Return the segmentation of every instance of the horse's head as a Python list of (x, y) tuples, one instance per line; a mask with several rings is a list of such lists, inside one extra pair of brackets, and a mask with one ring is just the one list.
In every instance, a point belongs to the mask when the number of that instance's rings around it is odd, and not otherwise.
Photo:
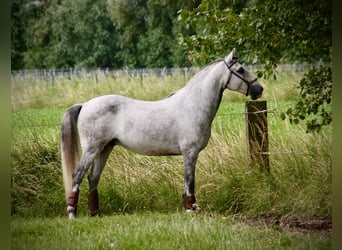
[(251, 97), (252, 100), (255, 100), (262, 96), (263, 89), (262, 85), (258, 82), (257, 78), (245, 67), (239, 63), (238, 64), (238, 59), (235, 55), (235, 48), (224, 58), (224, 62), (230, 72), (226, 85), (226, 88), (231, 89), (229, 90), (237, 91)]

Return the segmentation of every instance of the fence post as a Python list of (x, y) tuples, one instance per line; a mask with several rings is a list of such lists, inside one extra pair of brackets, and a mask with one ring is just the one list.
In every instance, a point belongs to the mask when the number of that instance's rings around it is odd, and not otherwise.
[(270, 171), (269, 164), (268, 136), (267, 113), (267, 101), (249, 101), (245, 103), (245, 113), (246, 135), (248, 147), (250, 157), (250, 161), (249, 159), (251, 165), (256, 165), (260, 166), (261, 171), (265, 170), (268, 172)]

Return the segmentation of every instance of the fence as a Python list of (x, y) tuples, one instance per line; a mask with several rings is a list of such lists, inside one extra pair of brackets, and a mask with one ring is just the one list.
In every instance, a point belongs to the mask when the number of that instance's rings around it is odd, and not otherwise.
[(151, 76), (158, 77), (162, 79), (166, 76), (183, 76), (187, 80), (201, 69), (198, 67), (186, 67), (184, 68), (155, 68), (129, 69), (130, 68), (122, 69), (115, 69), (107, 68), (103, 69), (99, 68), (98, 69), (80, 68), (58, 69), (29, 70), (20, 70), (11, 72), (11, 79), (13, 82), (28, 79), (38, 80), (43, 80), (49, 83), (54, 82), (58, 78), (62, 77), (70, 79), (75, 78), (91, 78), (97, 80), (100, 76), (102, 77), (118, 79), (125, 77), (133, 79), (139, 77), (143, 83), (145, 78)]
[(250, 161), (254, 164), (260, 165), (262, 171), (263, 170), (270, 171), (269, 164), (268, 128), (267, 117), (267, 101), (249, 101), (245, 103), (245, 113), (246, 139), (248, 147), (249, 152), (251, 157)]
[[(60, 77), (65, 77), (70, 79), (75, 78), (91, 78), (96, 79), (100, 76), (115, 78), (116, 79), (124, 77), (128, 77), (132, 79), (139, 76), (143, 83), (145, 77), (152, 76), (163, 78), (165, 76), (183, 76), (187, 80), (201, 69), (198, 67), (170, 68), (163, 67), (165, 68), (153, 68), (131, 69), (127, 68), (123, 69), (103, 68), (79, 68), (57, 69), (28, 70), (11, 71), (11, 78), (12, 82), (28, 79), (40, 80), (44, 80), (49, 83), (53, 82)], [(320, 67), (323, 63), (320, 61), (313, 64), (301, 64), (297, 63), (289, 64), (282, 64), (277, 66), (277, 70), (281, 71), (284, 70), (299, 72), (306, 70), (313, 67)], [(246, 66), (252, 71), (257, 70), (261, 70), (263, 66), (257, 65)]]

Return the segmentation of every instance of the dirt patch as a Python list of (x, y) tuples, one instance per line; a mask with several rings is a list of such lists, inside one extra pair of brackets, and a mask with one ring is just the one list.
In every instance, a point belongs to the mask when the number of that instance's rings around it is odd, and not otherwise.
[(297, 233), (310, 234), (317, 234), (323, 236), (331, 236), (332, 230), (332, 219), (331, 215), (327, 215), (317, 216), (318, 215), (302, 216), (295, 215), (287, 216), (263, 215), (262, 216), (252, 217), (241, 217), (239, 216), (235, 217), (238, 221), (249, 224), (254, 226), (263, 227), (276, 227), (284, 231)]

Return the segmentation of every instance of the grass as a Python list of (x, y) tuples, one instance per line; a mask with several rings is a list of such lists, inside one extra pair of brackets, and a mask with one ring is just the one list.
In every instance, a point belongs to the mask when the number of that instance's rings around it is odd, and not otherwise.
[(68, 221), (64, 218), (40, 218), (33, 220), (19, 218), (13, 221), (11, 229), (12, 235), (12, 249), (19, 249), (331, 249), (331, 243), (328, 238), (311, 235), (304, 235), (282, 232), (274, 228), (257, 228), (238, 222), (232, 217), (225, 217), (218, 215), (174, 213), (169, 214), (157, 213), (140, 213), (134, 214), (95, 218), (85, 217), (72, 221)]
[(101, 218), (89, 218), (87, 204), (87, 181), (82, 182), (77, 222), (66, 221), (64, 192), (60, 165), (59, 132), (62, 116), (68, 106), (85, 101), (95, 96), (114, 93), (147, 100), (157, 100), (178, 89), (186, 83), (183, 77), (147, 78), (143, 84), (139, 79), (114, 79), (102, 77), (96, 79), (59, 79), (53, 84), (32, 81), (12, 83), (12, 178), (11, 182), (12, 244), (14, 249), (36, 248), (63, 249), (78, 245), (80, 249), (91, 249), (94, 245), (101, 249), (119, 248), (168, 249), (192, 247), (222, 249), (226, 248), (247, 249), (279, 249), (325, 249), (332, 243), (330, 237), (306, 236), (286, 233), (278, 228), (258, 228), (242, 224), (235, 220), (235, 215), (252, 216), (272, 215), (276, 216), (331, 215), (331, 166), (332, 136), (331, 127), (325, 127), (320, 134), (307, 134), (303, 124), (294, 125), (280, 119), (280, 113), (295, 103), (298, 90), (294, 87), (303, 74), (297, 72), (280, 72), (276, 82), (264, 81), (265, 92), (263, 99), (267, 99), (270, 160), (270, 175), (259, 171), (258, 167), (249, 166), (245, 134), (244, 113), (244, 102), (249, 99), (240, 94), (225, 90), (222, 102), (212, 126), (212, 136), (207, 147), (199, 155), (196, 173), (196, 191), (200, 212), (196, 216), (179, 213), (183, 188), (183, 170), (181, 157), (150, 157), (138, 155), (118, 147), (112, 153), (102, 175), (99, 186)]
[(24, 108), (60, 107), (64, 108), (72, 105), (76, 103), (84, 102), (96, 96), (114, 93), (127, 96), (138, 99), (147, 100), (155, 100), (163, 98), (180, 88), (185, 84), (185, 80), (183, 76), (166, 76), (162, 78), (150, 76), (142, 82), (140, 77), (131, 78), (127, 77), (116, 79), (99, 75), (96, 79), (85, 77), (81, 79), (77, 78), (70, 79), (66, 78), (58, 78), (55, 83), (48, 83), (43, 80), (20, 80), (12, 82), (11, 86), (12, 94), (12, 110)]

